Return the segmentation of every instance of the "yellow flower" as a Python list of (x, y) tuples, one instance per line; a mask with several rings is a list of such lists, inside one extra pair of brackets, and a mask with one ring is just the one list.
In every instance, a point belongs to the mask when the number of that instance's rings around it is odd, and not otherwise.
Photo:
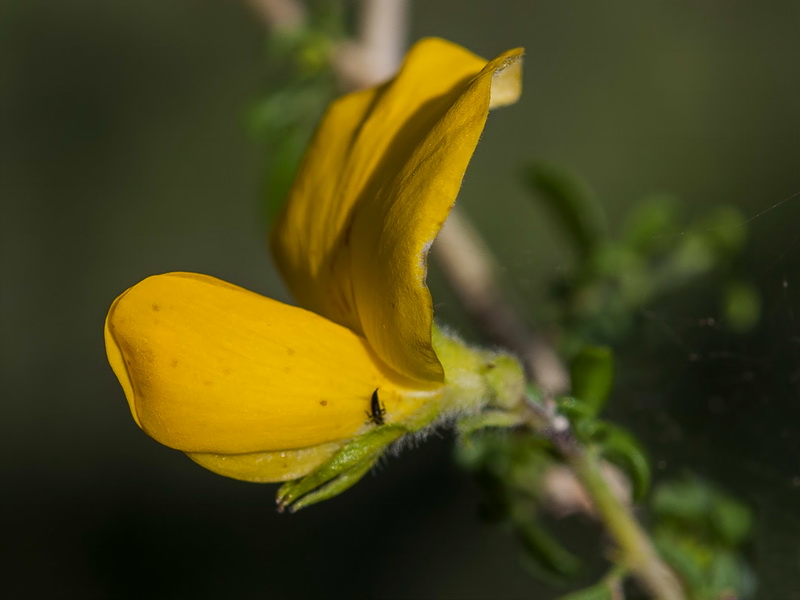
[(417, 431), (443, 414), (476, 409), (492, 392), (478, 373), (486, 355), (470, 351), (433, 329), (432, 301), (425, 283), (427, 252), (451, 208), (491, 107), (512, 103), (519, 97), (521, 50), (511, 50), (488, 62), (447, 41), (429, 38), (414, 45), (397, 76), (386, 84), (345, 96), (330, 106), (314, 137), (271, 238), (271, 249), (279, 268), (301, 308), (283, 304), (206, 275), (174, 273), (149, 277), (120, 295), (109, 309), (105, 330), (108, 359), (121, 384), (136, 423), (158, 442), (182, 451), (208, 469), (230, 477), (254, 481), (282, 481), (298, 478), (320, 468), (348, 443), (371, 432), (383, 431), (363, 453), (382, 447), (405, 433)]

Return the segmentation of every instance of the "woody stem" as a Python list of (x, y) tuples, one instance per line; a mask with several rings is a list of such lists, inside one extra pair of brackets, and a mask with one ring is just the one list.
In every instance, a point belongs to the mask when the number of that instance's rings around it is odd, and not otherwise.
[(566, 420), (540, 404), (527, 400), (524, 405), (527, 424), (531, 429), (548, 438), (584, 488), (591, 499), (597, 514), (616, 544), (617, 552), (616, 562), (623, 567), (657, 600), (684, 600), (685, 596), (675, 575), (658, 554), (647, 534), (635, 517), (629, 504), (614, 493), (601, 469), (601, 461), (594, 449), (583, 446), (574, 436)]

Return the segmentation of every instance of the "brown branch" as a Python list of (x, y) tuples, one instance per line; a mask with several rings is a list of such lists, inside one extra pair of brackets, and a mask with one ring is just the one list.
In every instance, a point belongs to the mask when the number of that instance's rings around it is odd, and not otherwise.
[(457, 296), (476, 324), (493, 342), (510, 350), (520, 357), (530, 378), (538, 384), (547, 395), (556, 395), (569, 391), (569, 377), (562, 363), (554, 351), (543, 338), (530, 329), (500, 291), (496, 275), (497, 269), (491, 254), (476, 230), (456, 207), (452, 211), (433, 248), (434, 254)]
[(402, 60), (407, 43), (408, 0), (362, 0), (357, 39), (341, 43), (334, 55), (334, 69), (337, 73), (343, 88), (349, 90), (361, 89), (381, 83), (394, 75)]
[(307, 17), (307, 13), (305, 5), (298, 0), (245, 0), (250, 7), (269, 28), (278, 31), (290, 31), (298, 29), (305, 24)]

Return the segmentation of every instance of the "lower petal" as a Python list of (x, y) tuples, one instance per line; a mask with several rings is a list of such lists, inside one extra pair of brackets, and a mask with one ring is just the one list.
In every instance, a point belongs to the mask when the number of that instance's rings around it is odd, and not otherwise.
[(342, 446), (335, 442), (303, 449), (230, 455), (206, 453), (188, 453), (189, 458), (205, 468), (220, 475), (240, 480), (260, 483), (279, 482), (300, 478), (318, 467), (327, 460)]
[(113, 304), (107, 317), (105, 333), (108, 358), (125, 392), (134, 419), (145, 432), (163, 444), (186, 452), (224, 455), (272, 452), (314, 447), (350, 438), (371, 426), (368, 417), (373, 392), (378, 388), (388, 423), (406, 419), (436, 396), (407, 389), (405, 382), (376, 358), (363, 338), (319, 315), (266, 298), (209, 276), (186, 273), (174, 273), (147, 278), (121, 295)]

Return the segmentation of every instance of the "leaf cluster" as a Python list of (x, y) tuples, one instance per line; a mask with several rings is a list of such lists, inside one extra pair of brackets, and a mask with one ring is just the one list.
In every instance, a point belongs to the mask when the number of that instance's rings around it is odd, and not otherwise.
[[(583, 560), (567, 549), (565, 544), (549, 531), (544, 515), (552, 508), (552, 490), (547, 489), (553, 482), (547, 478), (561, 465), (562, 458), (549, 440), (527, 430), (507, 431), (478, 431), (463, 429), (457, 453), (460, 464), (473, 472), (484, 494), (482, 515), (489, 520), (503, 523), (516, 533), (524, 550), (527, 562), (540, 577), (557, 584), (573, 583), (586, 574)], [(621, 468), (633, 483), (635, 496), (642, 497), (646, 492), (650, 479), (649, 463), (642, 448), (631, 434), (620, 427), (598, 418), (613, 388), (613, 355), (608, 348), (588, 347), (573, 360), (571, 371), (574, 395), (557, 399), (556, 403), (561, 414), (568, 418), (575, 435), (588, 449)], [(573, 487), (569, 493), (581, 494), (579, 487)], [(531, 390), (531, 395), (536, 398), (537, 390)]]
[(719, 206), (691, 219), (683, 218), (680, 203), (675, 197), (664, 194), (651, 195), (636, 203), (616, 236), (612, 235), (602, 203), (587, 184), (565, 168), (537, 161), (524, 170), (524, 179), (535, 198), (539, 200), (577, 257), (576, 267), (553, 284), (552, 317), (559, 325), (563, 351), (569, 357), (588, 344), (617, 346), (633, 335), (642, 309), (660, 298), (680, 290), (702, 278), (713, 277), (719, 280), (719, 304), (723, 324), (730, 330), (737, 333), (749, 331), (760, 318), (760, 297), (753, 283), (737, 272), (739, 259), (747, 239), (747, 224), (740, 212), (732, 206)]
[(653, 521), (653, 538), (659, 551), (679, 574), (692, 600), (714, 600), (727, 597), (746, 598), (752, 597), (755, 586), (755, 577), (745, 558), (744, 551), (751, 535), (752, 517), (747, 507), (711, 484), (696, 477), (688, 476), (660, 484), (654, 492), (650, 505)]

